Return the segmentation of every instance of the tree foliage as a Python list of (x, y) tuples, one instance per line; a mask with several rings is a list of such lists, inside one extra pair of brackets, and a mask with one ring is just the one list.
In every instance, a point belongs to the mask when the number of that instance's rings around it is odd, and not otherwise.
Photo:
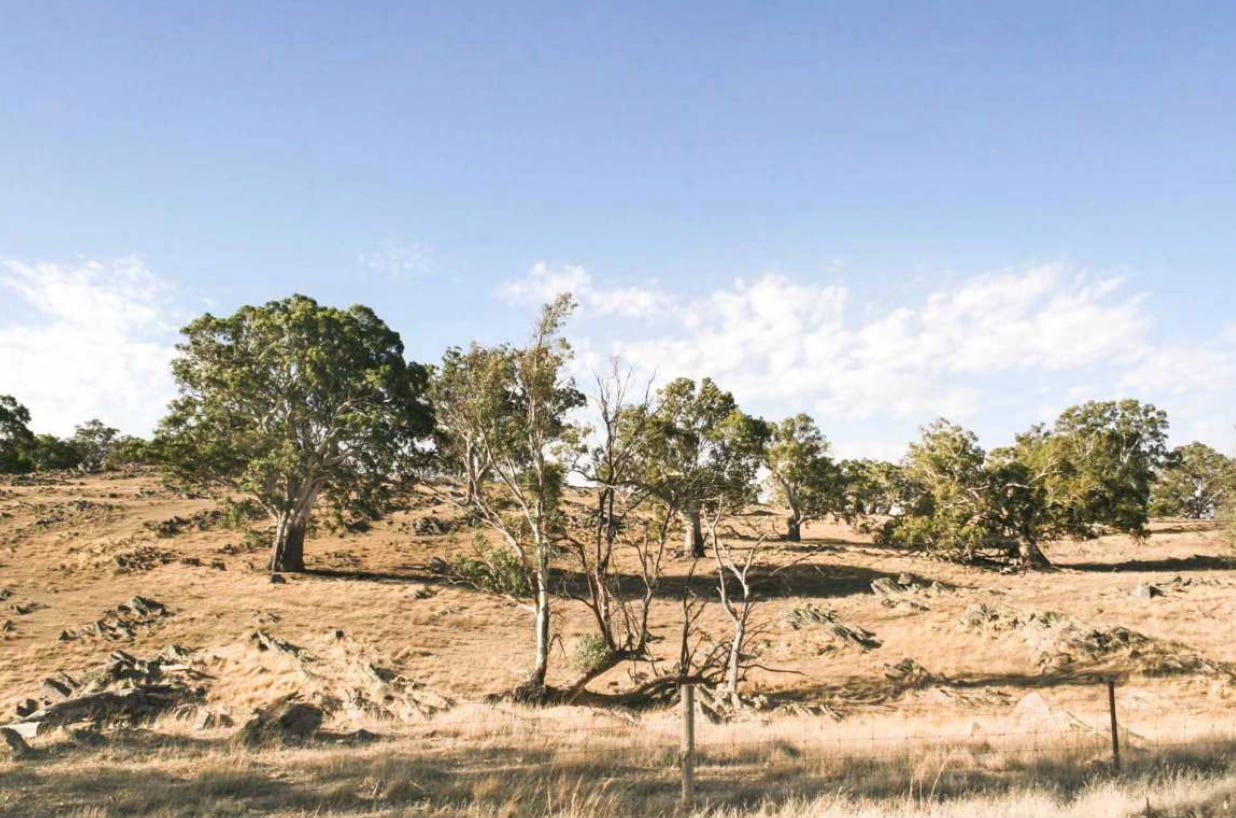
[(228, 318), (206, 314), (186, 327), (172, 370), (181, 391), (159, 429), (157, 443), (163, 460), (176, 477), (197, 485), (220, 486), (250, 494), (270, 515), (276, 526), (271, 562), (272, 570), (303, 570), (303, 540), (316, 502), (321, 496), (339, 518), (380, 514), (395, 481), (408, 477), (419, 460), (418, 445), (432, 431), (432, 413), (425, 396), (429, 371), (421, 365), (405, 361), (401, 338), (365, 306), (344, 310), (321, 306), (311, 298), (296, 295), (260, 306), (244, 306)]
[(561, 449), (577, 438), (569, 414), (585, 400), (566, 370), (572, 351), (561, 335), (561, 327), (575, 305), (566, 294), (544, 308), (527, 347), (503, 346), (448, 350), (433, 389), (441, 419), (438, 432), (446, 459), (468, 480), (468, 492), (462, 502), (503, 539), (527, 571), (535, 598), (535, 656), (533, 668), (519, 695), (536, 700), (544, 695), (550, 643), (550, 563), (564, 530), (560, 504), (565, 476)]
[(830, 513), (838, 513), (842, 510), (841, 473), (828, 454), (830, 444), (809, 415), (799, 414), (770, 425), (764, 463), (768, 469), (775, 500), (789, 509), (787, 537), (789, 541), (800, 541), (802, 524)]
[(31, 416), (27, 408), (10, 395), (0, 395), (0, 473), (19, 473), (28, 471), (32, 468), (27, 458), (27, 450), (34, 437), (29, 428)]
[(768, 425), (742, 412), (731, 394), (719, 388), (711, 379), (703, 378), (698, 384), (687, 378), (677, 378), (660, 389), (651, 408), (636, 409), (626, 422), (629, 428), (640, 428), (647, 441), (641, 449), (638, 480), (665, 506), (684, 516), (686, 551), (696, 557), (703, 556), (704, 541), (700, 514), (716, 507), (737, 508), (754, 499), (754, 481), (768, 436)]
[(1166, 458), (1166, 415), (1152, 406), (1129, 400), (1118, 402), (1088, 403), (1065, 410), (1051, 429), (1040, 425), (1017, 437), (1013, 446), (986, 453), (973, 433), (942, 419), (924, 429), (920, 441), (911, 445), (902, 465), (900, 495), (881, 534), (888, 540), (956, 559), (1002, 558), (1033, 566), (1047, 564), (1039, 545), (1046, 540), (1060, 537), (1087, 538), (1107, 529), (1144, 537), (1148, 520), (1151, 480)]
[(1163, 517), (1179, 517), (1202, 520), (1215, 518), (1219, 510), (1236, 498), (1236, 461), (1207, 445), (1196, 441), (1174, 449), (1156, 478), (1152, 491), (1151, 514)]

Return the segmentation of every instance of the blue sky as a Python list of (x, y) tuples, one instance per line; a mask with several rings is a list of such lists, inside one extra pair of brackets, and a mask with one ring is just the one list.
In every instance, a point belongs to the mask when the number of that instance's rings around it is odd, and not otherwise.
[(895, 454), (919, 425), (944, 412), (976, 428), (991, 445), (1075, 400), (1130, 395), (1156, 401), (1174, 415), (1177, 438), (1199, 437), (1231, 450), (1236, 419), (1236, 288), (1232, 284), (1236, 214), (1236, 9), (1224, 4), (1101, 3), (419, 4), (43, 2), (7, 5), (0, 15), (0, 389), (27, 402), (41, 427), (59, 432), (94, 414), (135, 431), (146, 431), (167, 399), (166, 350), (186, 317), (303, 291), (331, 304), (370, 303), (402, 334), (413, 358), (434, 359), (447, 344), (520, 337), (536, 300), (567, 284), (584, 292), (571, 331), (582, 353), (581, 370), (616, 350), (659, 375), (714, 373), (754, 410), (770, 416), (807, 409), (846, 453)]

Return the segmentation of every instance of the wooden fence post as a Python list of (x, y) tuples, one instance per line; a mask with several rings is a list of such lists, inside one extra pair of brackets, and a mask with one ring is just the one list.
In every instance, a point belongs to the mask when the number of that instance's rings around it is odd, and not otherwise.
[(683, 807), (688, 808), (692, 805), (694, 794), (695, 745), (694, 730), (694, 685), (684, 682), (680, 687), (680, 699), (682, 710), (681, 759), (682, 768), (681, 801)]
[(1118, 726), (1115, 693), (1116, 684), (1114, 680), (1109, 680), (1107, 684), (1108, 692), (1108, 702), (1109, 708), (1113, 763), (1115, 771), (1119, 772), (1121, 768)]

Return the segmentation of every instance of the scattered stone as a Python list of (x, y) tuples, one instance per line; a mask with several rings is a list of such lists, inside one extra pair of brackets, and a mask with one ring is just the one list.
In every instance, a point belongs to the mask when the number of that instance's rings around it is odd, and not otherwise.
[(0, 752), (15, 760), (22, 760), (30, 757), (33, 752), (22, 736), (15, 730), (5, 727), (0, 727)]
[(821, 627), (834, 638), (857, 645), (864, 650), (878, 648), (881, 644), (874, 634), (859, 626), (846, 625), (838, 620), (835, 613), (812, 606), (794, 609), (787, 618), (792, 629), (797, 630), (814, 627)]
[(320, 728), (324, 717), (323, 712), (319, 707), (297, 700), (294, 694), (255, 712), (253, 717), (240, 730), (240, 739), (246, 746), (255, 747), (271, 744), (291, 745), (304, 743), (314, 736)]
[(10, 620), (5, 619), (0, 625), (0, 632), (8, 634), (9, 633), (14, 633), (17, 629), (15, 624)]
[(37, 711), (40, 706), (36, 700), (28, 698), (17, 704), (15, 710), (19, 718), (27, 716)]
[(436, 590), (425, 584), (418, 583), (414, 583), (409, 586), (409, 597), (413, 600), (420, 600), (430, 598), (436, 594)]
[(69, 698), (73, 692), (73, 688), (61, 681), (56, 679), (48, 678), (43, 681), (41, 688), (42, 699), (46, 702), (58, 702), (63, 701)]
[(194, 725), (194, 729), (200, 731), (221, 728), (227, 728), (233, 726), (234, 722), (230, 715), (220, 712), (215, 712), (208, 710), (200, 710)]
[(932, 682), (936, 679), (931, 673), (914, 659), (908, 657), (895, 664), (885, 666), (885, 675), (899, 687), (904, 689), (920, 687)]
[(1163, 589), (1156, 585), (1147, 583), (1136, 586), (1133, 592), (1133, 597), (1141, 599), (1148, 599), (1165, 596)]
[(271, 584), (286, 584), (287, 582), (286, 578), (279, 574), (271, 574), (270, 579)]
[(259, 650), (272, 650), (289, 654), (297, 658), (302, 658), (304, 653), (303, 649), (277, 637), (271, 635), (261, 630), (257, 630), (250, 636), (251, 640), (257, 643)]
[(412, 529), (415, 534), (422, 536), (436, 536), (446, 534), (450, 532), (450, 526), (446, 523), (432, 515), (428, 515), (419, 519), (413, 524)]
[(128, 641), (135, 638), (138, 630), (154, 626), (163, 618), (171, 615), (164, 604), (148, 598), (137, 596), (115, 608), (105, 611), (100, 619), (91, 624), (75, 630), (63, 630), (58, 638), (61, 641), (70, 641), (82, 638), (95, 637), (111, 641)]
[(226, 564), (223, 560), (219, 559), (212, 559), (209, 565), (211, 569), (222, 571), (226, 571)]

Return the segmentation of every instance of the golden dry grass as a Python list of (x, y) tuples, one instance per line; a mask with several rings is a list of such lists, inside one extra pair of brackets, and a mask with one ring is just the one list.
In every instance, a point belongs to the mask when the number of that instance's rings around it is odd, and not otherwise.
[[(115, 737), (105, 748), (79, 747), (63, 736), (40, 740), (32, 762), (0, 762), (0, 815), (644, 815), (672, 813), (676, 798), (676, 714), (667, 711), (621, 714), (599, 707), (558, 707), (534, 712), (477, 703), (520, 680), (531, 643), (530, 613), (507, 600), (441, 581), (426, 570), (432, 558), (470, 547), (470, 532), (418, 537), (411, 525), (423, 515), (451, 516), (424, 497), (363, 535), (318, 535), (307, 546), (311, 573), (274, 586), (262, 570), (265, 552), (243, 550), (240, 533), (215, 526), (161, 538), (150, 526), (212, 509), (210, 500), (177, 498), (147, 475), (109, 476), (0, 487), (0, 588), (11, 592), (0, 612), (14, 627), (0, 643), (0, 714), (6, 715), (55, 671), (81, 674), (117, 648), (146, 657), (175, 642), (200, 652), (214, 676), (206, 703), (237, 718), (284, 693), (343, 680), (361, 659), (391, 670), (459, 703), (447, 712), (392, 720), (340, 709), (326, 726), (336, 732), (365, 727), (384, 737), (378, 744), (351, 748), (325, 742), (295, 750), (240, 751), (225, 730), (199, 731), (174, 720)], [(734, 724), (700, 724), (702, 797), (715, 815), (1021, 816), (1133, 815), (1151, 802), (1152, 815), (1226, 815), (1223, 798), (1233, 789), (1228, 740), (1236, 735), (1236, 706), (1231, 681), (1220, 672), (1162, 671), (1154, 650), (1187, 650), (1217, 667), (1236, 662), (1230, 624), (1236, 614), (1236, 572), (1223, 539), (1205, 527), (1160, 524), (1146, 544), (1118, 537), (1048, 547), (1061, 571), (1013, 577), (883, 549), (839, 525), (809, 525), (804, 544), (776, 543), (761, 584), (762, 663), (778, 671), (753, 672), (747, 689), (767, 697), (767, 709)], [(1026, 614), (1055, 612), (1082, 627), (1124, 626), (1158, 641), (1104, 659), (1045, 669), (1037, 660), (1055, 631), (966, 627), (964, 617), (979, 604)], [(59, 642), (60, 632), (81, 627), (137, 593), (167, 603), (173, 614), (118, 644), (92, 637)], [(791, 629), (786, 616), (804, 604), (822, 607), (875, 633), (882, 645), (872, 651), (835, 643), (821, 632)], [(1107, 776), (1106, 693), (1097, 680), (1116, 674), (1131, 773), (1119, 780)], [(870, 589), (871, 580), (904, 573), (956, 588), (909, 606), (886, 607)], [(591, 625), (583, 607), (564, 601), (557, 606), (554, 684), (573, 676), (568, 656)], [(257, 627), (307, 649), (314, 665), (255, 649), (248, 637)], [(653, 613), (658, 651), (669, 652), (678, 608), (668, 600)], [(934, 677), (920, 685), (899, 685), (886, 671), (910, 657)], [(631, 668), (617, 668), (591, 685), (597, 697), (629, 688)], [(673, 561), (665, 586), (671, 595), (686, 581), (687, 565)], [(1131, 591), (1149, 581), (1170, 587), (1162, 598), (1138, 599)], [(746, 532), (780, 520), (760, 513), (743, 523)], [(703, 624), (722, 633), (726, 620), (714, 609)], [(821, 704), (844, 716), (840, 721), (811, 713)], [(149, 565), (128, 568), (135, 553)]]

